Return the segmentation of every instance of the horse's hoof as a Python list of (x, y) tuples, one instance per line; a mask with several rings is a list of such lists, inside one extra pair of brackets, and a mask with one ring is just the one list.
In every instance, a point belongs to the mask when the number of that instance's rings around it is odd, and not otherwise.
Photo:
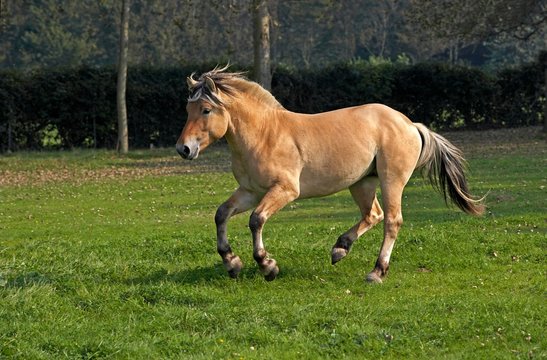
[(332, 265), (336, 264), (338, 262), (345, 257), (348, 253), (348, 251), (342, 248), (340, 248), (336, 247), (332, 249), (331, 257)]
[(243, 266), (242, 262), (238, 256), (234, 255), (234, 256), (224, 262), (224, 265), (228, 273), (231, 278), (237, 278)]
[(262, 272), (264, 275), (266, 281), (273, 281), (277, 276), (279, 272), (279, 268), (276, 264), (276, 261), (272, 259), (268, 259), (265, 266), (262, 267)]
[(242, 269), (237, 269), (233, 268), (235, 269), (228, 270), (228, 275), (229, 273), (230, 278), (235, 279), (237, 278), (239, 273), (241, 270)]
[(375, 272), (372, 272), (367, 275), (366, 280), (369, 283), (382, 284), (383, 282), (382, 278)]

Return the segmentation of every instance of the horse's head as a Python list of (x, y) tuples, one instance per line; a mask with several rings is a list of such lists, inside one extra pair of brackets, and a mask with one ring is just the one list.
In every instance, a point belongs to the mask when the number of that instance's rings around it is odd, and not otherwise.
[(177, 152), (185, 159), (191, 160), (197, 157), (200, 151), (204, 149), (212, 143), (225, 135), (228, 129), (229, 115), (224, 106), (222, 99), (222, 95), (215, 82), (209, 75), (205, 74), (198, 80), (194, 80), (192, 74), (187, 80), (190, 93), (186, 109), (188, 114), (187, 120), (183, 130), (177, 142), (176, 147)]

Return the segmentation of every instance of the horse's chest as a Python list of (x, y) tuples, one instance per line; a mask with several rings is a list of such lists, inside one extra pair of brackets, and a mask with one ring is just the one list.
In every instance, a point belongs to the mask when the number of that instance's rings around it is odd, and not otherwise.
[(267, 191), (271, 186), (272, 182), (272, 174), (266, 170), (249, 161), (244, 162), (238, 160), (232, 161), (232, 170), (235, 178), (239, 185), (244, 188), (252, 191), (262, 193)]

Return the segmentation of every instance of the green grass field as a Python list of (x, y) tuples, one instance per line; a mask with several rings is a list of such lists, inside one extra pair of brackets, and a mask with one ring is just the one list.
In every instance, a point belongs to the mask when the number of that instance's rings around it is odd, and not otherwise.
[(229, 226), (230, 243), (246, 264), (238, 280), (229, 279), (217, 254), (213, 216), (217, 207), (237, 187), (229, 170), (229, 157), (222, 145), (207, 150), (194, 162), (183, 162), (172, 149), (133, 152), (123, 158), (106, 151), (76, 151), (52, 153), (17, 153), (0, 157), (0, 359), (106, 358), (125, 359), (260, 359), (375, 358), (522, 359), (547, 357), (546, 265), (547, 229), (547, 145), (538, 128), (530, 129), (448, 134), (465, 152), (470, 162), (472, 192), (487, 195), (488, 214), (475, 219), (445, 206), (441, 196), (415, 175), (405, 190), (403, 209), (405, 221), (392, 257), (390, 273), (383, 285), (368, 285), (363, 279), (373, 266), (381, 243), (382, 225), (375, 227), (355, 244), (350, 255), (334, 267), (330, 265), (330, 250), (337, 237), (358, 220), (358, 211), (347, 191), (330, 197), (295, 202), (268, 221), (264, 233), (266, 247), (279, 263), (281, 273), (275, 282), (265, 282), (253, 261), (247, 214), (233, 218)]

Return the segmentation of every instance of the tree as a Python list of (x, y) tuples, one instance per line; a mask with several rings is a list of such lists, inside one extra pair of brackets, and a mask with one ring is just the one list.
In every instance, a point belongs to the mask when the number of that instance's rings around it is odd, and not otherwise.
[(87, 13), (81, 12), (77, 4), (70, 2), (61, 2), (54, 0), (37, 0), (23, 6), (27, 20), (25, 24), (19, 27), (20, 32), (16, 38), (16, 42), (12, 47), (17, 49), (24, 63), (33, 66), (74, 66), (87, 61), (93, 54), (96, 42), (91, 33), (92, 24), (85, 20)]
[(5, 9), (5, 5), (4, 0), (0, 0), (0, 35), (3, 31), (4, 32), (5, 25), (5, 21), (6, 13), (5, 15), (6, 10)]
[(268, 0), (253, 0), (252, 13), (253, 11), (253, 37), (254, 59), (254, 68), (256, 81), (263, 86), (266, 90), (271, 90), (271, 73), (270, 50), (270, 17), (268, 9)]
[[(339, 1), (326, 0), (131, 0), (131, 51), (139, 56), (131, 59), (133, 63), (157, 66), (206, 63), (210, 65), (232, 62), (239, 67), (252, 67), (254, 59), (253, 36), (253, 15), (257, 15), (256, 34), (268, 33), (256, 39), (258, 44), (269, 45), (271, 66), (305, 67), (310, 68), (357, 58), (384, 57), (394, 59), (403, 52), (418, 61), (451, 54), (452, 61), (456, 62), (474, 49), (481, 51), (480, 65), (487, 61), (491, 69), (533, 61), (539, 52), (547, 47), (547, 2), (539, 0), (382, 0)], [(115, 65), (119, 54), (111, 49), (118, 48), (119, 0), (62, 1), (58, 0), (0, 0), (0, 68), (23, 68), (27, 70), (52, 66)], [(266, 10), (261, 17), (259, 9)]]
[(119, 54), (118, 68), (117, 87), (117, 102), (118, 124), (118, 142), (117, 146), (119, 152), (124, 154), (128, 152), (128, 127), (126, 101), (127, 66), (128, 50), (128, 32), (129, 22), (130, 0), (123, 0), (122, 2), (120, 31)]
[(410, 0), (406, 13), (410, 25), (417, 37), (427, 37), (432, 42), (437, 42), (440, 50), (448, 50), (451, 63), (459, 60), (459, 50), (466, 46), (508, 35), (526, 42), (535, 36), (541, 37), (547, 23), (547, 4), (541, 0), (522, 0), (518, 1), (510, 0)]
[(543, 69), (544, 75), (544, 94), (545, 100), (544, 98), (543, 115), (543, 132), (547, 134), (547, 51), (542, 51), (539, 57), (539, 62)]

